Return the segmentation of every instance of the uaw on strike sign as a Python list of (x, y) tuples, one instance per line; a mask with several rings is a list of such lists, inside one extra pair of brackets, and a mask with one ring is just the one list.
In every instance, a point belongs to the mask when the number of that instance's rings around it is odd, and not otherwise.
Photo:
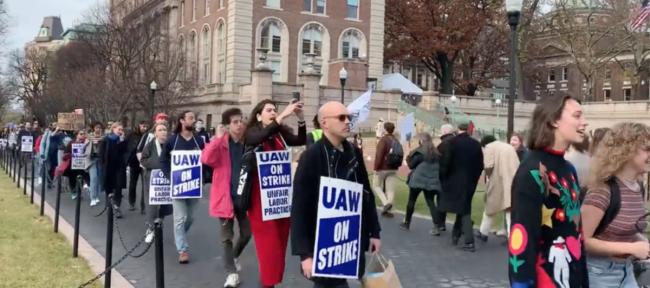
[(321, 177), (320, 181), (316, 237), (314, 249), (314, 260), (312, 270), (313, 276), (331, 278), (358, 279), (359, 261), (361, 250), (360, 244), (361, 238), (361, 219), (363, 187), (361, 184), (335, 178)]
[(260, 191), (263, 222), (265, 221), (291, 217), (291, 203), (293, 187), (292, 186), (291, 159), (291, 151), (270, 151), (268, 152), (256, 152), (257, 164), (260, 186)]
[(149, 187), (149, 205), (161, 205), (172, 204), (171, 193), (171, 184), (169, 180), (165, 178), (163, 172), (159, 169), (155, 169), (151, 171)]
[(171, 151), (171, 199), (202, 198), (202, 165), (200, 161), (201, 154), (201, 150), (190, 150), (186, 151)]

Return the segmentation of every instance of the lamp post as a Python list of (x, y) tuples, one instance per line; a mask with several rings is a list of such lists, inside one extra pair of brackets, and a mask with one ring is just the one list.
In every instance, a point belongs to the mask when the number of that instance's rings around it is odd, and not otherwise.
[(454, 95), (452, 95), (450, 99), (452, 104), (452, 115), (451, 122), (453, 126), (455, 122), (455, 102), (457, 101), (457, 97)]
[(340, 70), (339, 75), (341, 87), (341, 103), (344, 103), (344, 89), (346, 82), (347, 78), (347, 74), (348, 74), (344, 67)]
[(516, 91), (516, 71), (517, 51), (517, 28), (523, 3), (523, 0), (506, 0), (505, 2), (508, 21), (511, 33), (511, 49), (509, 63), (510, 61), (509, 90), (510, 97), (508, 100), (507, 137), (510, 138), (514, 131), (514, 111)]
[(500, 107), (502, 103), (501, 99), (497, 99), (499, 98), (495, 99), (495, 103), (497, 111), (496, 118), (496, 127), (498, 127), (499, 129), (499, 131), (501, 131), (500, 128), (499, 123), (501, 122), (499, 121), (500, 115)]
[(152, 81), (150, 85), (150, 105), (151, 103), (150, 119), (154, 119), (155, 115), (154, 111), (155, 109), (155, 94), (157, 87), (157, 83), (154, 81)]

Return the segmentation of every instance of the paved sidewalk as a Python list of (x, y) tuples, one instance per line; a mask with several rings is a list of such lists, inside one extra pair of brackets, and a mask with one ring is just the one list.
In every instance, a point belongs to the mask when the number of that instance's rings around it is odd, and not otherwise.
[[(381, 219), (382, 230), (382, 251), (385, 256), (393, 261), (404, 288), (435, 287), (507, 287), (507, 248), (500, 245), (501, 240), (494, 238), (485, 244), (477, 243), (477, 251), (473, 253), (459, 251), (453, 248), (450, 243), (449, 229), (440, 237), (434, 237), (427, 234), (432, 223), (424, 219), (414, 219), (410, 231), (404, 231), (398, 228), (397, 224), (401, 217), (390, 219)], [(219, 241), (219, 222), (208, 214), (209, 185), (207, 185), (203, 198), (197, 208), (196, 219), (188, 236), (190, 248), (191, 262), (187, 265), (178, 264), (174, 243), (171, 216), (164, 220), (164, 226), (166, 287), (185, 287), (189, 288), (212, 287), (222, 287), (225, 277), (220, 258), (222, 253)], [(137, 288), (155, 287), (154, 247), (145, 255), (139, 259), (129, 258), (115, 268)], [(105, 252), (106, 218), (105, 214), (97, 218), (92, 217), (88, 203), (83, 202), (81, 214), (81, 235), (104, 256)], [(145, 233), (145, 216), (136, 211), (127, 211), (128, 205), (125, 201), (123, 205), (124, 217), (117, 222), (126, 246), (130, 250)], [(242, 288), (260, 288), (257, 260), (253, 240), (241, 256), (242, 268)], [(285, 270), (284, 282), (277, 287), (296, 288), (311, 287), (310, 282), (302, 277), (299, 271), (299, 259), (287, 253), (287, 264)], [(74, 204), (69, 195), (62, 194), (61, 214), (69, 223), (74, 223)], [(113, 255), (114, 262), (122, 257), (126, 251), (121, 244), (115, 228)], [(46, 201), (54, 207), (55, 201), (55, 190), (47, 190)], [(92, 210), (96, 213), (101, 209), (103, 202)], [(352, 287), (361, 287), (355, 280)], [(35, 190), (40, 194), (40, 188)], [(86, 279), (80, 279), (80, 283)]]

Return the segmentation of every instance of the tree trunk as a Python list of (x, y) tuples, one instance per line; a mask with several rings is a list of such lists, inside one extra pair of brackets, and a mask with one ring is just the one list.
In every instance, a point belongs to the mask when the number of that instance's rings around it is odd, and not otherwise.
[(441, 84), (440, 93), (443, 94), (453, 94), (453, 63), (449, 59), (446, 53), (438, 53), (436, 60), (439, 64), (441, 68), (441, 73), (440, 86)]

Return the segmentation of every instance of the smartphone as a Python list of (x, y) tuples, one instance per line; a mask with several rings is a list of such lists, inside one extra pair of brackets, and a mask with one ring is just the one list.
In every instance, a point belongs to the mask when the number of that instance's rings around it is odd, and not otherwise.
[(295, 102), (293, 103), (300, 101), (300, 92), (294, 91), (292, 95), (292, 102)]

